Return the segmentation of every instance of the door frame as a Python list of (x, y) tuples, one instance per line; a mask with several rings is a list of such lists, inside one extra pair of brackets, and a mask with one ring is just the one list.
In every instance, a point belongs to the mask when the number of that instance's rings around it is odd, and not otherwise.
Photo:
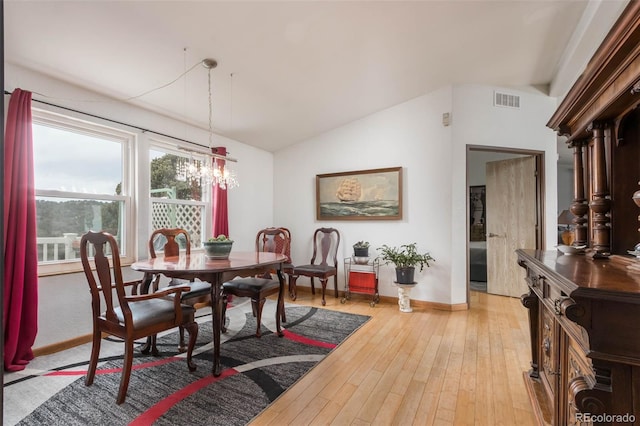
[[(477, 145), (471, 145), (467, 144), (465, 154), (465, 199), (466, 211), (470, 212), (469, 187), (469, 152), (474, 151), (531, 156), (535, 157), (536, 172), (536, 228), (535, 232), (536, 238), (536, 244), (535, 248), (538, 250), (545, 246), (545, 217), (544, 213), (545, 209), (545, 151), (514, 148)], [(469, 246), (471, 229), (469, 221), (467, 219), (466, 228), (466, 240), (465, 244), (466, 250), (466, 276), (467, 302), (469, 306), (471, 305), (470, 294), (470, 250)]]

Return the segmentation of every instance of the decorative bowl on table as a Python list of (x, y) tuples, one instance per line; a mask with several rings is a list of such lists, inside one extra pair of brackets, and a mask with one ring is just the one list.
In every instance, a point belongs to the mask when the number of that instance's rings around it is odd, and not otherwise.
[(369, 257), (359, 256), (353, 256), (352, 258), (354, 263), (365, 265), (363, 264), (368, 264), (369, 260)]
[(566, 255), (581, 254), (585, 252), (586, 246), (586, 245), (577, 246), (569, 245), (558, 245), (557, 248), (559, 251)]
[(209, 239), (208, 241), (203, 242), (203, 246), (205, 254), (209, 259), (228, 259), (230, 253), (233, 245), (233, 241), (224, 236), (218, 236), (218, 237)]

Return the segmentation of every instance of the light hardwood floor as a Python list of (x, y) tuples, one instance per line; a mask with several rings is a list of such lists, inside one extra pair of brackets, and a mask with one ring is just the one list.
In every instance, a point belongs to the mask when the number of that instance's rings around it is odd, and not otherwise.
[[(328, 295), (326, 308), (372, 316), (366, 324), (255, 419), (250, 425), (432, 425), (532, 425), (536, 422), (521, 374), (529, 369), (530, 355), (527, 312), (518, 299), (491, 295), (471, 291), (470, 309), (466, 311), (448, 312), (413, 305), (413, 313), (400, 313), (396, 303), (384, 301), (372, 309), (368, 299), (357, 296), (344, 304)], [(321, 306), (319, 296), (301, 292), (296, 303)]]

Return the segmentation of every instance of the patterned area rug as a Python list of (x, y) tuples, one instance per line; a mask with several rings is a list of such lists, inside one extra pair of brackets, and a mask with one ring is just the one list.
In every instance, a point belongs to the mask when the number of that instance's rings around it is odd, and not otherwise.
[(198, 367), (194, 373), (189, 373), (184, 357), (176, 352), (177, 336), (175, 332), (159, 338), (160, 357), (145, 356), (137, 352), (125, 403), (119, 406), (115, 403), (120, 378), (121, 356), (113, 357), (100, 366), (93, 385), (88, 387), (83, 384), (87, 363), (64, 366), (50, 372), (49, 376), (77, 374), (79, 378), (58, 392), (20, 421), (19, 425), (149, 425), (245, 425), (319, 362), (333, 349), (367, 321), (369, 317), (304, 306), (287, 306), (286, 312), (285, 337), (280, 338), (263, 328), (263, 336), (259, 339), (254, 336), (256, 323), (251, 313), (242, 312), (246, 318), (238, 329), (228, 331), (233, 334), (221, 347), (222, 376), (215, 378), (211, 373), (212, 345), (212, 329), (210, 321), (201, 323), (194, 359)]

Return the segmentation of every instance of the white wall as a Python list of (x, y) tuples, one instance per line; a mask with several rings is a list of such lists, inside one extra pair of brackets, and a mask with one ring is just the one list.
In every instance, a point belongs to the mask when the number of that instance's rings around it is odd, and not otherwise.
[[(556, 108), (556, 100), (527, 87), (520, 90), (483, 86), (463, 85), (454, 88), (453, 99), (454, 110), (453, 119), (453, 130), (454, 160), (451, 168), (453, 176), (453, 194), (454, 204), (452, 208), (453, 222), (463, 224), (468, 216), (465, 160), (467, 145), (473, 145), (545, 151), (544, 171), (545, 175), (544, 223), (546, 248), (552, 247), (557, 242), (557, 188), (557, 154), (556, 135), (545, 125)], [(466, 259), (463, 255), (466, 251), (466, 227), (460, 226), (453, 228), (452, 236), (453, 246), (451, 255), (453, 260), (451, 292), (452, 303), (458, 303), (466, 299)], [(495, 90), (520, 96), (520, 110), (493, 106), (493, 95)]]
[[(555, 243), (556, 193), (556, 156), (555, 135), (544, 126), (555, 108), (555, 100), (533, 91), (507, 91), (521, 96), (522, 108), (518, 111), (492, 107), (493, 87), (461, 86), (444, 88), (356, 121), (278, 152), (275, 156), (275, 219), (278, 225), (290, 227), (293, 236), (292, 251), (294, 263), (307, 262), (311, 256), (311, 236), (316, 227), (331, 226), (340, 229), (343, 239), (340, 257), (351, 256), (351, 245), (358, 240), (369, 240), (374, 248), (385, 244), (394, 245), (417, 242), (420, 250), (431, 252), (437, 261), (416, 278), (419, 283), (412, 291), (412, 299), (451, 304), (465, 303), (467, 298), (466, 224), (468, 214), (466, 180), (466, 145), (477, 145), (518, 148), (545, 151), (547, 236), (553, 234), (551, 241)], [(404, 172), (404, 218), (399, 221), (316, 221), (315, 216), (315, 174), (400, 166)], [(382, 267), (379, 285), (380, 295), (395, 296), (393, 265)], [(444, 112), (452, 112), (452, 125), (444, 128), (441, 117)], [(340, 289), (344, 284), (343, 267), (340, 267)], [(309, 285), (301, 277), (298, 285)]]
[[(452, 202), (450, 190), (452, 152), (451, 141), (451, 127), (442, 126), (442, 114), (451, 111), (451, 88), (447, 87), (364, 118), (276, 153), (275, 158), (275, 218), (278, 225), (286, 226), (292, 230), (292, 256), (295, 263), (308, 262), (311, 257), (311, 236), (317, 227), (335, 227), (341, 232), (342, 240), (339, 258), (351, 257), (353, 244), (361, 239), (371, 242), (370, 254), (383, 244), (394, 245), (417, 242), (420, 251), (429, 251), (437, 261), (415, 279), (421, 283), (412, 291), (412, 298), (449, 303), (451, 219), (449, 208)], [(398, 221), (317, 221), (315, 217), (315, 175), (318, 174), (397, 166), (403, 167), (403, 219)], [(381, 268), (379, 290), (381, 295), (397, 297), (397, 289), (392, 285), (394, 268), (390, 265)], [(343, 268), (341, 264), (339, 290), (344, 286)], [(308, 281), (301, 277), (297, 285), (308, 285)]]
[[(5, 63), (5, 88), (10, 91), (17, 87), (34, 92), (33, 98), (166, 134), (189, 140), (204, 146), (208, 145), (208, 130), (193, 127), (168, 117), (112, 100), (72, 85)], [(232, 157), (237, 158), (239, 162), (235, 166), (240, 183), (239, 187), (229, 191), (228, 200), (230, 235), (235, 241), (233, 250), (253, 250), (257, 230), (273, 224), (273, 154), (215, 134), (213, 146), (226, 146)], [(39, 282), (39, 330), (34, 347), (39, 347), (91, 333), (91, 313), (88, 298), (88, 286), (82, 273), (53, 277), (40, 277)], [(163, 138), (128, 127), (115, 124), (33, 102), (33, 108), (47, 109), (84, 120), (88, 120), (123, 129), (136, 134), (136, 155), (142, 171), (137, 187), (141, 197), (148, 193), (148, 167), (143, 166), (148, 163), (147, 150), (150, 138), (156, 138), (171, 142), (169, 138)], [(136, 206), (136, 214), (139, 219), (136, 238), (138, 258), (144, 258), (148, 256), (146, 243), (151, 232), (149, 208), (142, 204)], [(133, 279), (142, 274), (126, 269), (126, 278)]]

